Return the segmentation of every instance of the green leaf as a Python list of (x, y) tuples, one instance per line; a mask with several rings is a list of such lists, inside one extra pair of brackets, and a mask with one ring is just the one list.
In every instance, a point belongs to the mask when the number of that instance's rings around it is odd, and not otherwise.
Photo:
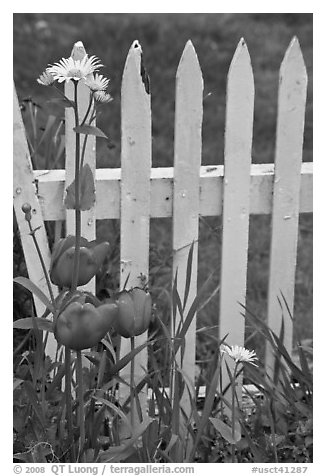
[(194, 241), (193, 241), (190, 248), (188, 255), (187, 263), (186, 280), (184, 298), (183, 306), (183, 310), (185, 309), (186, 303), (188, 298), (190, 287), (192, 272), (193, 251), (194, 249)]
[(114, 376), (132, 360), (137, 354), (147, 346), (152, 344), (154, 342), (148, 341), (135, 348), (135, 349), (131, 351), (122, 358), (115, 364), (110, 367), (109, 372), (109, 376), (112, 377)]
[(131, 447), (126, 448), (124, 444), (119, 446), (113, 446), (107, 450), (102, 452), (100, 452), (98, 457), (97, 462), (105, 462), (118, 463), (130, 457), (135, 454), (135, 448)]
[(220, 372), (222, 360), (223, 359), (219, 358), (217, 366), (212, 379), (209, 386), (206, 387), (206, 391), (204, 407), (202, 411), (201, 418), (198, 427), (195, 441), (193, 449), (192, 449), (189, 461), (190, 462), (192, 461), (195, 455), (197, 447), (204, 431), (207, 426), (208, 420), (211, 414), (214, 403), (215, 397), (217, 392), (216, 392), (219, 382), (220, 376)]
[[(85, 164), (80, 172), (80, 208), (82, 211), (89, 210), (94, 206), (95, 202), (95, 186), (93, 174), (89, 165)], [(76, 205), (75, 198), (75, 179), (68, 187), (66, 190), (66, 195), (64, 203), (67, 209), (75, 209)]]
[(46, 425), (44, 417), (41, 406), (40, 406), (37, 394), (31, 382), (29, 381), (25, 381), (23, 385), (24, 389), (25, 390), (29, 400), (39, 420), (43, 427), (44, 429)]
[(24, 381), (24, 380), (17, 378), (14, 377), (13, 384), (13, 390), (14, 390), (20, 386)]
[(67, 187), (66, 192), (66, 196), (64, 200), (64, 204), (67, 210), (68, 209), (74, 209), (76, 208), (75, 195), (75, 180), (73, 180), (73, 182)]
[(114, 447), (110, 448), (106, 451), (101, 452), (99, 458), (99, 462), (118, 462), (122, 461), (127, 458), (130, 454), (131, 449), (134, 449), (137, 443), (137, 440), (141, 437), (148, 427), (153, 420), (146, 416), (141, 424), (137, 425), (134, 429), (133, 436), (125, 440), (121, 446)]
[(47, 101), (47, 102), (49, 105), (60, 106), (65, 108), (74, 107), (74, 101), (66, 99), (67, 98), (54, 98)]
[(74, 127), (73, 130), (77, 133), (88, 135), (92, 135), (108, 139), (108, 138), (104, 132), (102, 130), (95, 126), (85, 125), (80, 125), (82, 126)]
[[(177, 335), (175, 337), (174, 348), (175, 354), (176, 354), (181, 344), (195, 315), (198, 310), (202, 297), (206, 292), (207, 288), (211, 281), (214, 274), (214, 271), (207, 279), (204, 284), (199, 291), (192, 304), (191, 305), (186, 317), (182, 325), (181, 329), (178, 329)], [(176, 296), (178, 296), (178, 293), (176, 289)], [(175, 298), (173, 295), (173, 301)]]
[(236, 444), (241, 438), (241, 434), (239, 431), (235, 431), (234, 436), (233, 438), (232, 433), (232, 429), (221, 420), (217, 418), (210, 417), (209, 419), (215, 428), (221, 435), (222, 437), (232, 444)]
[(31, 292), (33, 294), (52, 312), (54, 312), (54, 309), (51, 303), (47, 297), (39, 287), (33, 283), (30, 279), (23, 277), (15, 277), (13, 281), (21, 285)]
[(97, 396), (95, 396), (96, 402), (100, 402), (107, 406), (109, 408), (122, 419), (125, 423), (130, 432), (130, 435), (134, 434), (133, 433), (133, 429), (130, 422), (127, 417), (122, 410), (119, 409), (115, 404), (104, 398)]
[(93, 174), (91, 169), (89, 165), (85, 164), (82, 169), (80, 173), (80, 181), (81, 185), (80, 192), (81, 197), (80, 198), (80, 206), (82, 211), (89, 210), (94, 206), (95, 202), (95, 186)]
[(169, 443), (165, 450), (167, 454), (168, 454), (175, 444), (179, 439), (179, 435), (175, 434), (173, 434), (172, 432), (170, 441)]
[[(60, 292), (55, 298), (54, 301), (54, 305), (56, 309), (60, 309), (60, 307), (65, 297), (69, 292), (67, 289), (65, 289), (61, 291)], [(42, 315), (41, 318), (45, 318), (52, 312), (47, 308)]]
[(14, 321), (13, 326), (14, 328), (19, 329), (34, 329), (36, 325), (38, 330), (53, 332), (53, 325), (52, 321), (50, 321), (44, 318), (32, 317), (26, 317), (28, 318), (24, 318)]
[(55, 389), (58, 388), (61, 390), (61, 382), (65, 374), (65, 368), (64, 364), (61, 364), (58, 369), (53, 379), (49, 385), (47, 386), (46, 393), (46, 400), (50, 400)]

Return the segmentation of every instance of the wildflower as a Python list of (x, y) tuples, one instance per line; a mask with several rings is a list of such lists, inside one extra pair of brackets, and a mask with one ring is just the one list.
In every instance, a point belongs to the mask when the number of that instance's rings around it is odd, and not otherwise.
[(59, 62), (52, 65), (46, 70), (53, 75), (54, 79), (60, 83), (64, 81), (68, 82), (70, 79), (77, 81), (81, 79), (87, 79), (87, 77), (95, 72), (99, 68), (103, 66), (100, 62), (100, 60), (95, 56), (88, 57), (86, 54), (81, 60), (76, 60), (71, 57), (67, 58), (62, 58)]
[(47, 70), (45, 70), (40, 76), (37, 80), (38, 83), (45, 86), (49, 86), (53, 84), (55, 80), (52, 74)]
[(110, 80), (106, 78), (102, 75), (97, 73), (95, 75), (86, 79), (85, 84), (93, 91), (105, 91), (108, 85), (109, 81)]
[(94, 94), (94, 96), (95, 100), (99, 102), (106, 103), (111, 102), (113, 99), (110, 94), (103, 91), (96, 91)]
[(235, 346), (229, 347), (225, 345), (224, 345), (220, 352), (227, 353), (236, 363), (241, 362), (246, 362), (251, 364), (255, 366), (258, 366), (252, 361), (257, 360), (256, 352), (255, 351), (251, 351), (242, 347), (237, 345)]

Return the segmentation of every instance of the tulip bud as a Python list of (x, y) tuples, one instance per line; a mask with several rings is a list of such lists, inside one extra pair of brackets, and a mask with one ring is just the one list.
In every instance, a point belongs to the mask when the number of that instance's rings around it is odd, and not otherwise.
[[(67, 238), (59, 240), (54, 250), (52, 257), (50, 269), (50, 276), (52, 283), (62, 287), (71, 287), (73, 273), (75, 254), (75, 236), (68, 236)], [(109, 247), (109, 243), (104, 242), (94, 246), (93, 243), (89, 243), (85, 238), (81, 238), (81, 242), (79, 262), (79, 268), (77, 284), (79, 286), (87, 284), (98, 271), (103, 263)]]
[(152, 302), (150, 294), (139, 288), (134, 288), (129, 291), (122, 291), (117, 299), (118, 315), (115, 326), (116, 329), (119, 334), (127, 338), (139, 335), (146, 331), (148, 328), (150, 323), (151, 317)]
[(59, 344), (64, 345), (73, 350), (80, 350), (90, 348), (96, 345), (103, 338), (117, 318), (117, 307), (116, 303), (112, 301), (98, 307), (97, 308), (90, 303), (82, 304), (79, 302), (73, 302), (66, 307), (58, 317), (55, 325), (54, 334)]

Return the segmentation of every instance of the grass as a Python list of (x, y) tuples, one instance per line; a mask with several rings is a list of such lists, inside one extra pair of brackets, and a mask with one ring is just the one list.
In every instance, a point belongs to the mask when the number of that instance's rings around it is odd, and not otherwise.
[[(297, 360), (293, 360), (283, 345), (283, 325), (279, 334), (274, 334), (258, 316), (242, 307), (256, 332), (272, 346), (275, 357), (275, 370), (272, 376), (265, 372), (260, 361), (253, 367), (245, 357), (241, 363), (225, 361), (218, 338), (204, 377), (205, 395), (199, 398), (199, 381), (194, 388), (178, 365), (184, 354), (184, 338), (204, 296), (203, 287), (192, 302), (183, 305), (175, 281), (171, 298), (174, 323), (177, 309), (188, 308), (174, 338), (162, 321), (158, 322), (162, 332), (161, 337), (150, 332), (148, 340), (121, 359), (116, 355), (113, 344), (115, 323), (109, 334), (94, 349), (83, 353), (93, 364), (84, 374), (85, 388), (72, 378), (72, 383), (80, 391), (78, 402), (69, 394), (72, 409), (70, 433), (65, 427), (65, 401), (61, 385), (63, 375), (70, 364), (59, 359), (53, 362), (44, 357), (44, 348), (39, 329), (44, 329), (45, 319), (37, 319), (27, 325), (25, 318), (15, 323), (15, 327), (32, 330), (34, 338), (28, 350), (21, 355), (14, 351), (14, 462), (21, 462), (152, 462), (156, 463), (191, 462), (298, 462), (303, 463), (312, 462), (312, 389), (311, 348), (296, 338)], [(123, 403), (116, 400), (116, 384), (122, 381), (118, 373), (145, 345), (148, 349), (150, 366), (137, 385), (131, 385), (130, 397)], [(232, 379), (244, 370), (251, 385), (245, 387), (244, 409), (240, 409), (232, 397), (232, 417), (227, 413), (230, 403), (225, 393)], [(141, 422), (133, 422), (132, 402), (137, 402), (145, 383), (149, 388), (148, 408), (143, 414), (140, 405), (135, 405)], [(193, 246), (188, 253), (187, 282), (190, 286)], [(189, 395), (189, 412), (182, 412), (182, 396)], [(35, 286), (27, 280), (19, 279), (22, 285), (35, 291)], [(230, 378), (221, 377), (222, 366), (227, 368)], [(54, 314), (60, 313), (60, 304), (56, 300), (55, 307)], [(80, 407), (85, 410), (81, 419), (76, 419)], [(161, 350), (165, 351), (165, 367), (160, 358)], [(73, 351), (70, 362), (75, 365), (76, 355)], [(45, 327), (53, 332), (51, 321)], [(84, 450), (76, 456), (77, 447)], [(55, 371), (55, 376), (50, 376), (51, 369)], [(284, 313), (288, 312), (284, 301)]]
[[(138, 39), (142, 45), (146, 67), (151, 80), (153, 127), (153, 166), (173, 166), (174, 97), (175, 73), (186, 41), (190, 38), (195, 46), (203, 72), (204, 82), (203, 164), (223, 164), (223, 144), (225, 105), (225, 91), (227, 71), (237, 44), (241, 37), (245, 37), (252, 60), (256, 87), (253, 156), (254, 163), (273, 162), (277, 101), (278, 71), (287, 46), (295, 34), (299, 39), (308, 72), (309, 81), (303, 156), (305, 161), (312, 161), (312, 14), (66, 14), (14, 13), (14, 78), (20, 100), (29, 95), (42, 106), (47, 98), (47, 90), (37, 85), (35, 79), (47, 65), (69, 55), (74, 42), (82, 40), (88, 53), (98, 55), (106, 67), (102, 72), (111, 78), (110, 91), (114, 99), (98, 122), (110, 139), (109, 148), (100, 138), (97, 145), (97, 167), (118, 167), (120, 163), (120, 87), (125, 58), (133, 40)], [(261, 317), (265, 317), (268, 276), (270, 217), (254, 216), (250, 222), (250, 233), (247, 306)], [(310, 338), (312, 333), (312, 215), (300, 216), (295, 305), (295, 325), (302, 338)], [(166, 316), (166, 304), (163, 298), (165, 288), (171, 284), (171, 220), (153, 220), (151, 226), (151, 282), (154, 294), (160, 297), (158, 308), (161, 317)], [(200, 224), (199, 261), (199, 285), (215, 270), (216, 276), (209, 293), (218, 285), (221, 235), (221, 218), (202, 218)], [(218, 294), (199, 314), (198, 326), (215, 325), (218, 319)], [(202, 334), (199, 338), (197, 358), (203, 362), (210, 355), (215, 344)], [(119, 252), (117, 245), (109, 269), (112, 283), (117, 283)], [(99, 235), (109, 233), (115, 238), (116, 223), (99, 223)], [(45, 123), (45, 107), (40, 110), (40, 124)], [(252, 343), (259, 347), (259, 339)], [(248, 327), (247, 337), (252, 332)]]

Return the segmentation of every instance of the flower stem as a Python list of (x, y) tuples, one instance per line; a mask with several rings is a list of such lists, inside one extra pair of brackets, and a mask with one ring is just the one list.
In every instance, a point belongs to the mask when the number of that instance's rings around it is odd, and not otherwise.
[(89, 104), (87, 110), (83, 119), (81, 123), (81, 125), (84, 125), (86, 121), (88, 116), (91, 109), (92, 104), (93, 100), (93, 93), (91, 93), (90, 96)]
[(84, 452), (83, 454), (85, 442), (85, 425), (84, 427), (85, 421), (84, 407), (83, 396), (83, 385), (82, 362), (82, 357), (81, 352), (79, 349), (77, 352), (77, 388), (78, 410), (79, 408), (78, 415), (78, 420), (80, 432), (79, 451), (79, 455), (78, 459), (81, 463), (85, 461)]
[(82, 170), (84, 163), (84, 159), (86, 150), (86, 146), (88, 137), (88, 135), (85, 135), (83, 142), (82, 149), (80, 164), (80, 171)]
[[(80, 198), (80, 188), (79, 184), (80, 180), (80, 134), (76, 132), (75, 143), (75, 248), (74, 261), (73, 272), (72, 287), (72, 291), (75, 291), (78, 285), (79, 265), (80, 252), (81, 232), (81, 221)], [(74, 109), (75, 117), (75, 126), (78, 127), (79, 123), (78, 109), (77, 94), (78, 82), (74, 80), (74, 95), (75, 105)]]
[(70, 457), (72, 462), (75, 462), (75, 451), (73, 437), (72, 411), (71, 385), (72, 384), (71, 367), (71, 353), (69, 348), (65, 346), (65, 391), (66, 407), (67, 423), (68, 439), (68, 443), (70, 450)]
[[(236, 362), (233, 375), (232, 382), (232, 438), (234, 441), (235, 437), (235, 402), (236, 382), (236, 375), (238, 363)], [(235, 445), (236, 444), (232, 443), (232, 463), (235, 463)]]
[[(131, 425), (134, 432), (135, 418), (135, 401), (134, 396), (135, 398), (134, 392), (135, 380), (134, 376), (135, 370), (135, 363), (134, 356), (131, 361), (131, 366), (130, 387), (130, 407)], [(135, 338), (133, 335), (130, 339), (131, 343), (131, 350), (132, 352), (135, 348)]]
[(50, 296), (51, 302), (54, 308), (55, 308), (55, 301), (53, 292), (48, 272), (44, 262), (42, 254), (38, 243), (35, 234), (38, 228), (34, 229), (32, 228), (31, 224), (31, 220), (27, 220), (32, 238), (37, 251), (37, 252), (46, 281), (48, 289)]
[[(75, 250), (72, 283), (71, 291), (76, 291), (78, 284), (79, 267), (81, 234), (81, 221), (80, 198), (80, 134), (76, 132), (75, 141)], [(83, 396), (83, 384), (82, 361), (81, 351), (77, 350), (77, 399), (79, 404), (78, 409), (78, 420), (80, 433), (78, 461), (84, 462), (85, 458), (84, 456), (85, 436), (85, 420)], [(78, 102), (78, 97), (77, 92), (78, 86), (78, 82), (74, 80), (74, 100), (75, 104), (74, 108), (75, 120), (75, 127), (79, 127)]]
[(58, 87), (53, 84), (52, 87), (66, 100), (71, 104), (71, 107), (75, 108), (75, 105)]
[[(79, 184), (79, 178), (80, 172), (79, 168), (80, 158), (80, 134), (76, 132), (75, 143), (75, 247), (73, 271), (71, 291), (75, 291), (78, 285), (79, 265), (81, 234), (81, 214), (80, 207)], [(81, 455), (83, 449), (85, 440), (84, 418), (83, 395), (83, 388), (82, 369), (81, 354), (79, 350), (77, 353), (77, 375), (78, 389), (79, 411), (80, 443), (79, 447)], [(69, 441), (73, 440), (72, 427), (71, 389), (71, 358), (70, 349), (66, 347), (65, 350), (66, 390), (67, 419)], [(78, 83), (74, 80), (74, 103), (73, 107), (75, 116), (75, 126), (79, 126), (77, 91)], [(72, 461), (76, 461), (73, 447), (72, 455), (73, 459)]]
[[(72, 380), (71, 375), (71, 356), (69, 348), (65, 347), (65, 394), (66, 406), (67, 424), (68, 440), (69, 450), (71, 461), (75, 461), (74, 447), (73, 442), (72, 410), (71, 393), (71, 384)], [(49, 276), (44, 262), (43, 257), (36, 238), (35, 233), (37, 229), (33, 229), (31, 225), (31, 220), (27, 220), (32, 238), (38, 254), (46, 281), (50, 296), (51, 302), (55, 310), (55, 301), (53, 292)], [(57, 314), (55, 311), (54, 316), (54, 321), (56, 320)], [(45, 342), (44, 347), (45, 349)]]

